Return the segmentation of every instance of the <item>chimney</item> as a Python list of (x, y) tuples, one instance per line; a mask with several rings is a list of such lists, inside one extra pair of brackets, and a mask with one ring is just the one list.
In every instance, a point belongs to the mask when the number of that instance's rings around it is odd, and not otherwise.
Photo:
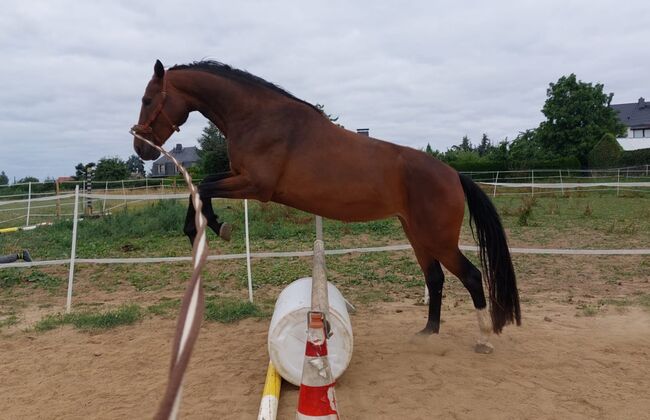
[(174, 151), (177, 153), (180, 153), (182, 150), (183, 149), (182, 144), (176, 144)]
[(369, 129), (367, 128), (359, 128), (361, 129), (357, 129), (357, 134), (362, 135), (369, 137)]
[(643, 109), (646, 108), (647, 104), (645, 103), (645, 99), (642, 97), (640, 97), (638, 101), (638, 107), (639, 109)]

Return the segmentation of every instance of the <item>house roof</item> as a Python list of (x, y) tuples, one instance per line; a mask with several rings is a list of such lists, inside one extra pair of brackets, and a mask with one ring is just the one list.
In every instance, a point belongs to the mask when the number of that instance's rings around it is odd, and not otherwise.
[(650, 127), (650, 103), (645, 101), (644, 98), (640, 98), (638, 102), (621, 104), (612, 104), (611, 107), (618, 112), (619, 119), (627, 126), (631, 128), (639, 128)]
[[(184, 147), (183, 148), (181, 144), (177, 144), (169, 153), (175, 157), (180, 163), (187, 162), (196, 162), (199, 160), (198, 151), (197, 147), (194, 146), (190, 147)], [(167, 163), (171, 163), (171, 160), (164, 155), (158, 159), (154, 163), (154, 165)]]
[(650, 138), (617, 138), (617, 141), (624, 151), (631, 151), (645, 149), (650, 149)]

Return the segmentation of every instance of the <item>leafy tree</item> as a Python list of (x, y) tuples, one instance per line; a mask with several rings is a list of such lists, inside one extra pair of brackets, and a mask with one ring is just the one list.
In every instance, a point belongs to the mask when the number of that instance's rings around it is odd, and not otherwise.
[(98, 162), (95, 171), (94, 180), (101, 181), (123, 180), (129, 178), (130, 172), (126, 162), (118, 157), (103, 157)]
[(208, 122), (208, 126), (204, 127), (202, 135), (198, 139), (199, 147), (198, 151), (199, 157), (199, 166), (204, 174), (212, 174), (220, 172), (224, 172), (230, 170), (230, 166), (227, 143), (226, 139), (217, 127), (212, 122)]
[(97, 165), (93, 162), (90, 162), (86, 164), (84, 164), (80, 162), (75, 167), (75, 175), (74, 177), (77, 181), (85, 179), (88, 166), (89, 167), (93, 167)]
[(463, 137), (460, 145), (453, 147), (457, 147), (457, 150), (464, 152), (469, 152), (473, 151), (473, 146), (470, 140), (467, 135), (463, 136)]
[(589, 167), (592, 168), (604, 168), (617, 166), (622, 156), (623, 150), (612, 134), (606, 133), (589, 153), (588, 157)]
[(30, 176), (28, 176), (19, 180), (18, 183), (30, 183), (28, 182), (36, 183), (40, 182), (38, 178)]
[(7, 185), (9, 181), (8, 177), (7, 176), (3, 170), (1, 173), (0, 171), (0, 185)]
[(546, 160), (554, 158), (554, 154), (549, 152), (541, 143), (536, 130), (527, 130), (522, 132), (514, 139), (509, 148), (509, 158), (527, 167), (526, 162), (532, 162), (542, 160)]
[(145, 175), (145, 171), (144, 164), (143, 160), (138, 157), (138, 156), (134, 154), (129, 157), (126, 163), (129, 171), (131, 174), (135, 174), (143, 176)]
[(542, 111), (546, 118), (536, 131), (537, 139), (542, 147), (557, 155), (566, 156), (575, 156), (583, 166), (587, 166), (589, 153), (600, 139), (607, 133), (615, 135), (623, 135), (625, 127), (619, 120), (615, 111), (609, 106), (613, 97), (612, 93), (607, 94), (603, 92), (603, 85), (587, 83), (577, 80), (576, 75), (573, 74), (561, 77), (556, 83), (551, 83), (547, 91), (547, 98)]
[(493, 146), (492, 146), (491, 142), (486, 133), (483, 133), (482, 137), (481, 142), (477, 147), (477, 151), (479, 155), (481, 157), (487, 154)]

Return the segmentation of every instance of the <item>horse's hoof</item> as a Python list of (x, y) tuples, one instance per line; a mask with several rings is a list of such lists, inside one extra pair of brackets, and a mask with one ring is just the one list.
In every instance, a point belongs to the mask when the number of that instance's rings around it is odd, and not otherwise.
[(418, 336), (427, 336), (432, 335), (438, 333), (432, 328), (428, 328), (426, 327), (420, 331), (415, 334)]
[(219, 230), (219, 235), (222, 239), (226, 241), (230, 241), (231, 239), (232, 229), (232, 225), (228, 223), (222, 223), (222, 224)]
[(483, 354), (490, 354), (494, 351), (494, 347), (489, 343), (477, 343), (474, 349), (476, 353)]

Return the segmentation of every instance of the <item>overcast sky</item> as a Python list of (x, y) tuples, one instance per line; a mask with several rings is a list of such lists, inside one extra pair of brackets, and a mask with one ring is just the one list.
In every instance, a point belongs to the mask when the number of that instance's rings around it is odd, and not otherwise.
[[(650, 97), (649, 79), (650, 0), (610, 1), (422, 1), (418, 2), (346, 1), (311, 2), (299, 1), (136, 1), (1, 0), (0, 17), (0, 167), (12, 180), (31, 175), (41, 179), (73, 174), (75, 163), (95, 161), (104, 156), (129, 157), (133, 152), (129, 127), (137, 121), (142, 94), (158, 57), (167, 66), (208, 58), (228, 63), (277, 84), (305, 101), (320, 103), (348, 129), (369, 128), (374, 137), (421, 149), (428, 143), (443, 151), (466, 135), (476, 143), (484, 132), (495, 141), (514, 138), (520, 131), (538, 126), (548, 84), (573, 71), (583, 81), (604, 83), (606, 92), (615, 92), (614, 103), (634, 102), (641, 96)], [(193, 146), (207, 120), (196, 113), (168, 143)]]

